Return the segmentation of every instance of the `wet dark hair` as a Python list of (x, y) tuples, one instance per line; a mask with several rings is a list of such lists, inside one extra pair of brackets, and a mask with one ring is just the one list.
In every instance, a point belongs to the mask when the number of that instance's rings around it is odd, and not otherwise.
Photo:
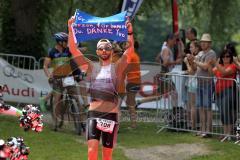
[(223, 64), (223, 57), (227, 54), (229, 54), (230, 58), (230, 63), (233, 63), (233, 54), (231, 50), (229, 49), (224, 49), (221, 53), (220, 55), (220, 59), (219, 64)]
[(226, 43), (226, 47), (225, 45), (226, 49), (228, 49), (232, 52), (233, 56), (237, 56), (236, 48), (235, 47), (236, 43), (232, 42), (231, 42), (227, 44)]
[(194, 34), (195, 37), (197, 37), (197, 31), (194, 27), (190, 27), (188, 28), (192, 34)]
[(202, 49), (201, 48), (200, 42), (197, 40), (195, 40), (190, 43), (193, 43), (196, 48), (198, 48), (199, 53)]
[(169, 33), (166, 37), (165, 41), (171, 40), (177, 37), (172, 33)]

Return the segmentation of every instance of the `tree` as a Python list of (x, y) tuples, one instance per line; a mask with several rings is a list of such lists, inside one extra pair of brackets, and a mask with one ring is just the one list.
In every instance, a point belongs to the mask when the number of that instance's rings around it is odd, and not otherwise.
[(180, 19), (183, 29), (189, 26), (193, 26), (197, 28), (199, 33), (199, 38), (202, 33), (209, 32), (212, 36), (214, 46), (219, 49), (225, 44), (231, 40), (232, 35), (238, 32), (240, 23), (239, 18), (240, 20), (239, 12), (238, 10), (240, 6), (240, 1), (236, 0), (227, 1), (225, 0), (190, 0), (192, 1), (186, 0), (179, 0)]
[(1, 36), (2, 37), (1, 41), (1, 45), (2, 51), (10, 53), (18, 54), (33, 55), (40, 58), (44, 51), (44, 47), (43, 47), (46, 42), (45, 40), (44, 29), (45, 24), (52, 5), (52, 1), (44, 0), (39, 1), (27, 0), (5, 0), (2, 1), (1, 20), (2, 31)]
[[(1, 51), (11, 53), (32, 55), (38, 57), (46, 55), (48, 48), (53, 46), (55, 42), (52, 38), (53, 33), (62, 31), (67, 32), (67, 21), (74, 13), (76, 9), (78, 9), (98, 17), (106, 17), (117, 13), (121, 7), (123, 0), (53, 0), (0, 0), (0, 25), (2, 26), (0, 29), (0, 42)], [(193, 26), (197, 28), (200, 37), (202, 33), (209, 32), (212, 36), (214, 47), (218, 48), (227, 42), (230, 41), (234, 34), (239, 32), (240, 20), (240, 14), (238, 14), (238, 9), (240, 6), (240, 0), (234, 0), (228, 1), (224, 0), (178, 0), (179, 6), (179, 20), (180, 28), (186, 28), (189, 26)], [(171, 1), (151, 0), (144, 0), (134, 20), (135, 36), (140, 43), (140, 51), (142, 59), (147, 60), (153, 60), (156, 55), (160, 50), (165, 37), (168, 32), (171, 32), (172, 26)], [(91, 42), (88, 42), (89, 48), (88, 53), (95, 53), (95, 48)]]

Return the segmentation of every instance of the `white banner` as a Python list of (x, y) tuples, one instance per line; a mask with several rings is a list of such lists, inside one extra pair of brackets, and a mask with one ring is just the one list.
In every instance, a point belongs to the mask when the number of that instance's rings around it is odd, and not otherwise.
[(24, 103), (28, 103), (37, 104), (39, 103), (39, 97), (42, 96), (47, 95), (50, 90), (51, 92), (51, 89), (48, 83), (48, 80), (43, 71), (44, 70), (30, 70), (20, 69), (15, 67), (11, 65), (1, 58), (0, 59), (0, 69), (1, 67), (0, 76), (0, 84), (3, 85), (3, 93), (4, 97), (3, 97), (5, 101)]

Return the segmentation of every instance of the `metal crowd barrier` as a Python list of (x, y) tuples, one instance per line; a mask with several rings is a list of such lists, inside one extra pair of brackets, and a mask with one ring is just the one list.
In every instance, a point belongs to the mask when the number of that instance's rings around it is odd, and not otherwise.
[[(213, 135), (234, 136), (236, 135), (235, 131), (240, 119), (239, 118), (240, 113), (239, 110), (239, 85), (235, 79), (210, 77), (198, 77), (189, 75), (171, 74), (162, 74), (159, 79), (165, 83), (159, 84), (160, 92), (163, 91), (159, 95), (160, 99), (157, 101), (158, 105), (157, 111), (158, 125), (160, 128), (158, 132), (160, 132), (165, 128), (173, 130), (182, 131), (187, 131), (201, 133), (202, 135), (206, 134)], [(216, 90), (216, 83), (222, 83), (223, 87), (221, 91)], [(229, 87), (228, 88), (229, 84), (233, 84), (233, 87)], [(164, 94), (169, 96), (163, 96)]]
[(0, 57), (7, 61), (10, 64), (16, 67), (23, 69), (27, 69), (32, 70), (36, 69), (36, 67), (38, 64), (38, 63), (35, 57), (31, 56), (21, 55), (12, 54), (8, 54), (0, 53)]
[[(167, 74), (159, 74), (153, 79), (158, 87), (155, 96), (144, 98), (141, 103), (152, 101), (156, 101), (157, 110), (149, 112), (139, 111), (138, 114), (138, 121), (155, 121), (160, 128), (158, 132), (166, 128), (169, 129), (181, 131), (200, 132), (210, 134), (234, 136), (234, 132), (237, 126), (240, 122), (239, 101), (240, 98), (239, 93), (239, 83), (234, 79), (218, 79), (214, 77), (198, 77), (187, 75), (169, 73)], [(6, 60), (10, 64), (23, 69), (42, 69), (44, 58), (41, 58), (38, 62), (33, 56), (15, 55), (0, 53), (0, 57)], [(232, 81), (236, 87), (236, 89), (225, 89), (223, 95), (216, 94), (215, 85), (218, 80), (227, 81)], [(205, 107), (196, 107), (196, 99), (199, 99), (201, 103), (205, 105), (206, 101), (209, 100), (209, 106)], [(200, 98), (200, 92), (205, 92), (201, 100)], [(226, 129), (232, 132), (226, 133)], [(205, 88), (201, 91), (199, 87)], [(123, 115), (128, 114), (128, 112), (124, 112)], [(206, 112), (206, 115), (201, 113)], [(122, 117), (128, 117), (127, 115)], [(130, 119), (124, 119), (128, 121)], [(239, 77), (237, 79), (239, 82)]]
[(38, 62), (38, 69), (43, 69), (43, 66), (45, 57), (41, 57)]

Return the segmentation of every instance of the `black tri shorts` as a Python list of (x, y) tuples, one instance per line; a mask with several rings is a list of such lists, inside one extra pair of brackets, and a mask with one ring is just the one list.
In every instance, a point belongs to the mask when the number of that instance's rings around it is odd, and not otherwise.
[[(100, 136), (102, 139), (102, 145), (107, 148), (113, 148), (116, 143), (118, 130), (119, 126), (118, 121), (118, 114), (116, 113), (109, 113), (94, 111), (90, 111), (88, 112), (87, 127), (87, 140), (95, 139), (100, 141)], [(110, 120), (115, 122), (115, 124), (111, 132), (102, 131), (102, 130), (97, 127), (100, 125), (97, 125), (98, 118), (99, 118), (104, 121), (105, 120)], [(110, 124), (104, 123), (103, 124), (101, 120), (102, 125), (105, 127), (109, 125)]]

